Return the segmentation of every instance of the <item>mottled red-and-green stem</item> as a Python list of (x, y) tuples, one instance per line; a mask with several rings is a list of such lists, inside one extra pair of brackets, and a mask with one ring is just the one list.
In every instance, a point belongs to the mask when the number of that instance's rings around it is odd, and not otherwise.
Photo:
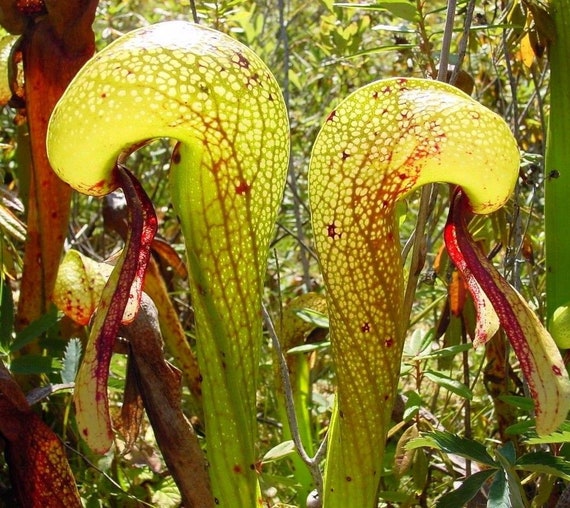
[(513, 136), (502, 119), (460, 91), (446, 84), (420, 79), (390, 79), (376, 82), (357, 90), (329, 114), (314, 144), (309, 173), (309, 193), (315, 242), (326, 286), (329, 310), (331, 342), (338, 383), (337, 400), (329, 434), (329, 448), (325, 470), (324, 505), (328, 508), (355, 506), (366, 508), (376, 506), (379, 481), (382, 472), (385, 440), (397, 387), (407, 316), (403, 316), (403, 271), (398, 230), (394, 210), (396, 203), (424, 183), (445, 181), (461, 185), (470, 201), (471, 209), (477, 213), (488, 213), (502, 206), (512, 192), (518, 173), (519, 153)]
[(114, 173), (124, 192), (129, 209), (129, 222), (130, 226), (123, 251), (103, 291), (92, 325), (88, 343), (82, 364), (77, 376), (74, 396), (77, 425), (82, 437), (89, 443), (93, 443), (96, 451), (102, 453), (108, 450), (113, 437), (109, 413), (107, 386), (111, 357), (119, 328), (122, 322), (131, 322), (141, 297), (144, 276), (150, 253), (150, 247), (157, 229), (157, 221), (152, 204), (136, 178), (125, 168), (116, 166)]
[(166, 136), (180, 141), (173, 153), (170, 175), (172, 201), (182, 227), (187, 252), (191, 295), (196, 317), (197, 351), (201, 374), (209, 472), (217, 506), (250, 508), (262, 504), (256, 469), (256, 392), (262, 335), (261, 296), (269, 246), (286, 179), (289, 151), (288, 118), (280, 88), (271, 72), (252, 51), (225, 34), (187, 22), (166, 22), (136, 30), (110, 44), (80, 71), (52, 114), (47, 147), (54, 170), (77, 190), (94, 195), (105, 195), (120, 184), (111, 169), (118, 157), (131, 152), (145, 140)]

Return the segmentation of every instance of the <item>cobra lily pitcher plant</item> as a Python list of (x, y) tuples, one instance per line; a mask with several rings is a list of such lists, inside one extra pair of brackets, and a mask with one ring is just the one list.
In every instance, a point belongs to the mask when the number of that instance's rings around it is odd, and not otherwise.
[[(284, 188), (289, 157), (288, 116), (277, 81), (257, 55), (228, 36), (192, 23), (177, 21), (147, 26), (121, 37), (90, 60), (77, 75), (54, 110), (47, 139), (50, 162), (60, 177), (80, 192), (99, 197), (122, 187), (129, 205), (131, 226), (124, 250), (104, 290), (77, 379), (74, 398), (79, 432), (93, 450), (104, 453), (113, 441), (107, 394), (108, 367), (119, 326), (135, 317), (156, 222), (153, 207), (135, 177), (125, 167), (127, 156), (149, 140), (166, 137), (176, 140), (170, 168), (170, 195), (184, 235), (191, 297), (196, 316), (197, 352), (201, 375), (209, 470), (215, 505), (249, 507), (263, 505), (256, 469), (256, 393), (262, 336), (261, 301), (269, 244)], [(470, 215), (491, 213), (506, 204), (518, 174), (519, 150), (504, 120), (452, 86), (426, 79), (384, 79), (355, 91), (328, 115), (314, 144), (309, 169), (309, 196), (315, 244), (326, 287), (332, 349), (339, 390), (329, 431), (322, 504), (327, 507), (375, 507), (390, 414), (395, 399), (407, 319), (402, 313), (404, 277), (394, 206), (420, 185), (446, 181), (456, 185), (445, 235), (450, 257), (463, 273), (478, 308), (477, 344), (486, 342), (501, 325), (510, 338), (534, 400), (538, 433), (550, 433), (565, 418), (570, 398), (570, 386), (565, 366), (552, 340), (527, 305), (474, 246), (467, 229)]]

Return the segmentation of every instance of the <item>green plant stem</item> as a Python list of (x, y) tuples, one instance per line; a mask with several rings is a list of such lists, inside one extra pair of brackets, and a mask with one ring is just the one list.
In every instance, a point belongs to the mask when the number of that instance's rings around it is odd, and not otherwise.
[(570, 301), (570, 287), (567, 276), (570, 271), (570, 236), (568, 232), (568, 218), (570, 214), (570, 162), (567, 151), (570, 144), (570, 96), (567, 91), (570, 80), (570, 70), (568, 66), (570, 59), (570, 0), (552, 0), (551, 5), (552, 15), (556, 29), (556, 38), (551, 44), (549, 55), (551, 71), (550, 78), (550, 116), (548, 126), (545, 165), (545, 205), (547, 315), (550, 319), (556, 309)]
[(299, 425), (295, 409), (295, 402), (286, 360), (283, 355), (283, 352), (272, 321), (267, 309), (263, 306), (262, 311), (264, 320), (275, 350), (279, 365), (279, 370), (282, 384), (284, 388), (285, 404), (287, 416), (292, 438), (299, 455), (310, 471), (319, 496), (322, 500), (322, 494), (323, 478), (319, 467), (319, 463), (326, 445), (326, 438), (323, 442), (314, 457), (310, 457), (305, 448), (300, 434)]

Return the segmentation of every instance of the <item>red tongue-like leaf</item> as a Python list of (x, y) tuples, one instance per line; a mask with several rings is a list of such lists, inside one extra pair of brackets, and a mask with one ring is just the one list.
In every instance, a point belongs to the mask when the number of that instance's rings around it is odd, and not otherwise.
[(124, 191), (129, 212), (129, 227), (124, 249), (114, 270), (105, 286), (93, 324), (85, 355), (77, 377), (74, 399), (76, 408), (77, 425), (83, 437), (94, 451), (104, 453), (109, 449), (113, 437), (108, 409), (107, 386), (110, 361), (115, 341), (120, 325), (130, 323), (135, 317), (141, 297), (143, 280), (150, 254), (150, 247), (157, 229), (157, 221), (152, 204), (137, 180), (127, 169), (119, 165), (116, 168), (116, 177)]
[(468, 232), (466, 219), (471, 213), (468, 199), (459, 188), (453, 197), (444, 234), (446, 244), (450, 257), (464, 276), (477, 307), (478, 316), (479, 344), (490, 338), (490, 332), (494, 327), (493, 322), (496, 316), (507, 335), (519, 362), (535, 405), (536, 427), (538, 434), (547, 434), (553, 432), (565, 419), (570, 407), (570, 383), (567, 371), (560, 354), (552, 338), (521, 296), (500, 274), (474, 243)]

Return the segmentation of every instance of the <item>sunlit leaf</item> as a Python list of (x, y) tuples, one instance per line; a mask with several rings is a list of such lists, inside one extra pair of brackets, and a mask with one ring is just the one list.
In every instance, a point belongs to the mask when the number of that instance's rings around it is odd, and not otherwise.
[(473, 345), (470, 343), (466, 343), (462, 344), (458, 344), (436, 350), (427, 354), (422, 354), (421, 357), (422, 359), (443, 358), (451, 357), (455, 356), (460, 353), (473, 349)]
[(1, 231), (19, 241), (24, 242), (26, 235), (26, 228), (23, 222), (7, 208), (0, 204), (0, 231)]
[(323, 349), (328, 349), (330, 346), (330, 341), (326, 341), (318, 343), (310, 344), (305, 344), (301, 346), (294, 347), (288, 350), (287, 353), (288, 355), (297, 354), (308, 353), (313, 351), (317, 351)]
[(531, 67), (534, 61), (535, 56), (534, 51), (532, 47), (528, 33), (526, 33), (521, 40), (520, 45), (520, 51), (522, 60), (524, 64), (527, 68)]
[(59, 269), (53, 294), (53, 300), (60, 310), (77, 323), (84, 325), (88, 324), (99, 302), (103, 288), (107, 281), (113, 267), (106, 264), (97, 262), (75, 250), (69, 250), (64, 256)]
[(360, 10), (379, 11), (387, 11), (395, 16), (411, 22), (417, 21), (418, 16), (418, 12), (415, 4), (401, 0), (384, 0), (373, 4), (343, 3), (335, 3), (334, 7), (355, 8)]
[(153, 484), (155, 491), (152, 496), (152, 502), (154, 506), (165, 508), (176, 508), (180, 506), (181, 500), (179, 489), (171, 476), (168, 476)]
[(12, 95), (9, 80), (9, 75), (10, 53), (18, 38), (17, 36), (0, 34), (0, 107), (5, 106), (8, 102)]
[(295, 453), (295, 446), (293, 440), (289, 440), (281, 443), (277, 445), (267, 452), (263, 457), (262, 462), (267, 463), (279, 460), (294, 453)]
[(403, 416), (403, 420), (407, 421), (417, 414), (422, 406), (423, 402), (420, 395), (414, 391), (406, 392), (407, 399), (405, 403), (405, 407)]
[(561, 443), (570, 442), (570, 422), (567, 421), (562, 424), (558, 430), (550, 434), (541, 436), (532, 436), (525, 441), (530, 445), (535, 445), (555, 443)]

